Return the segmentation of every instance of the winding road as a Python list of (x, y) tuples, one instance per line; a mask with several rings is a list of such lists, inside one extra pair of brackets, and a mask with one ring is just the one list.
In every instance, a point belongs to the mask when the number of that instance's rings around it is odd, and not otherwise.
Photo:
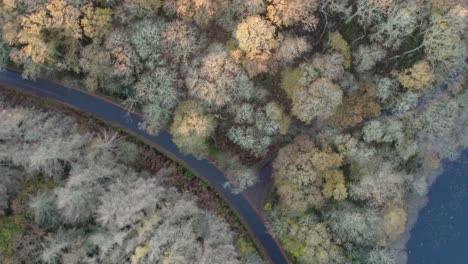
[(8, 85), (25, 92), (30, 93), (53, 100), (91, 114), (96, 117), (123, 129), (127, 132), (149, 143), (161, 152), (173, 159), (184, 165), (198, 176), (207, 180), (226, 201), (236, 213), (267, 260), (271, 263), (280, 264), (285, 263), (289, 263), (285, 253), (276, 239), (267, 230), (265, 221), (261, 214), (256, 210), (245, 194), (234, 194), (229, 191), (222, 186), (227, 180), (223, 172), (207, 159), (199, 160), (191, 155), (186, 155), (182, 154), (172, 140), (171, 134), (163, 129), (156, 137), (143, 131), (138, 128), (138, 123), (142, 121), (142, 115), (136, 112), (132, 112), (128, 113), (124, 107), (114, 102), (91, 93), (78, 89), (67, 87), (57, 83), (41, 79), (35, 80), (27, 80), (22, 78), (20, 73), (13, 70), (6, 70), (0, 73), (0, 84)]

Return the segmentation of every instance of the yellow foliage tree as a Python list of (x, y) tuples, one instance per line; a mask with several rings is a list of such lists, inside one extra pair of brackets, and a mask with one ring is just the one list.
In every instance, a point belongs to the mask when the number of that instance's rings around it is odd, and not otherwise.
[(276, 32), (276, 27), (267, 20), (259, 16), (250, 16), (245, 19), (238, 25), (234, 35), (238, 43), (240, 49), (244, 51), (249, 59), (254, 59), (259, 56), (266, 55), (270, 55), (274, 49), (278, 49), (280, 42)]
[[(79, 71), (77, 56), (78, 46), (78, 40), (82, 38), (82, 30), (80, 26), (79, 19), (81, 13), (79, 9), (69, 4), (63, 0), (54, 0), (39, 8), (37, 12), (27, 15), (21, 16), (21, 29), (17, 36), (18, 42), (23, 45), (14, 58), (16, 58), (16, 62), (22, 64), (26, 64), (29, 60), (33, 63), (40, 64), (50, 63), (61, 68)], [(60, 47), (66, 47), (63, 54), (59, 52), (64, 49)]]
[(109, 32), (111, 24), (112, 16), (112, 10), (109, 8), (97, 8), (90, 4), (86, 4), (82, 9), (85, 16), (81, 19), (81, 23), (85, 35), (90, 38), (94, 38), (101, 37), (105, 36)]
[(400, 206), (396, 203), (395, 203), (386, 207), (383, 211), (383, 221), (380, 228), (380, 233), (379, 237), (380, 243), (385, 244), (389, 242), (393, 241), (399, 237), (404, 231), (407, 219), (407, 214), (405, 209)]
[(433, 70), (431, 66), (428, 61), (422, 61), (414, 64), (411, 68), (407, 69), (400, 73), (396, 73), (396, 76), (401, 84), (406, 88), (418, 90), (422, 89), (427, 88), (435, 81), (435, 77), (433, 73)]
[(338, 31), (336, 31), (329, 34), (329, 44), (330, 48), (341, 53), (344, 57), (344, 61), (343, 64), (345, 68), (349, 68), (351, 64), (351, 50), (349, 45), (347, 42)]
[(188, 100), (190, 101), (181, 102), (178, 106), (174, 113), (174, 120), (170, 130), (174, 138), (174, 143), (180, 148), (182, 152), (193, 154), (194, 156), (201, 157), (207, 155), (207, 146), (205, 140), (214, 132), (215, 126), (214, 118), (206, 114), (202, 104), (194, 100)]

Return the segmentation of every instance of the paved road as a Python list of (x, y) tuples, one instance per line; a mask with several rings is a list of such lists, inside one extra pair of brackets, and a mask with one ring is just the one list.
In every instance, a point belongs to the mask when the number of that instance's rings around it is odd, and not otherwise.
[(173, 142), (171, 134), (164, 130), (160, 132), (157, 136), (150, 135), (138, 128), (138, 123), (142, 121), (141, 114), (131, 112), (129, 117), (127, 111), (121, 106), (108, 100), (84, 91), (77, 89), (66, 87), (56, 83), (40, 79), (35, 81), (22, 79), (20, 73), (12, 70), (7, 70), (0, 73), (0, 84), (5, 84), (26, 92), (45, 97), (76, 108), (118, 126), (150, 143), (160, 151), (172, 158), (183, 164), (199, 176), (206, 179), (227, 202), (235, 211), (253, 238), (259, 248), (269, 262), (277, 264), (288, 263), (287, 257), (277, 241), (269, 233), (266, 228), (264, 220), (257, 212), (249, 202), (244, 195), (236, 195), (225, 189), (222, 185), (227, 181), (223, 172), (214, 165), (209, 160), (198, 160), (190, 155), (183, 155)]

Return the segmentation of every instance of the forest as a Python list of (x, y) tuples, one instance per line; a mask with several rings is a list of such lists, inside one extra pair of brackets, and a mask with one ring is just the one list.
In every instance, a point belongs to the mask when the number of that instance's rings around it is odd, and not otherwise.
[(180, 185), (173, 184), (173, 178), (181, 177), (179, 167), (160, 155), (153, 158), (151, 171), (142, 169), (137, 160), (145, 160), (144, 148), (109, 130), (93, 131), (79, 123), (76, 118), (60, 113), (12, 104), (14, 98), (0, 94), (0, 120), (0, 135), (0, 263), (133, 263), (263, 263), (251, 242), (236, 231), (212, 208), (202, 208), (199, 199), (189, 191), (181, 192)]
[[(47, 78), (103, 95), (143, 114), (145, 119), (140, 128), (154, 134), (163, 129), (169, 130), (181, 151), (199, 158), (209, 158), (225, 169), (234, 192), (241, 192), (258, 181), (256, 171), (265, 164), (273, 163), (273, 186), (264, 207), (270, 230), (279, 240), (293, 262), (307, 264), (350, 263), (389, 264), (404, 261), (405, 233), (419, 201), (424, 197), (443, 159), (455, 159), (462, 148), (468, 147), (468, 91), (466, 86), (467, 2), (458, 0), (45, 0), (4, 0), (0, 5), (0, 69), (10, 67), (21, 70), (24, 78)], [(47, 256), (39, 259), (53, 263), (61, 257), (89, 256), (90, 261), (101, 261), (100, 256), (87, 253), (90, 236), (82, 236), (83, 228), (104, 240), (102, 232), (120, 242), (98, 250), (121, 259), (138, 245), (139, 261), (158, 262), (157, 257), (179, 256), (150, 238), (158, 232), (179, 232), (170, 224), (179, 221), (165, 211), (177, 204), (193, 213), (179, 217), (191, 223), (211, 222), (204, 230), (223, 230), (203, 237), (205, 242), (212, 238), (218, 242), (210, 246), (211, 253), (192, 248), (201, 243), (180, 244), (180, 250), (202, 263), (218, 263), (214, 257), (223, 257), (222, 263), (238, 260), (228, 226), (214, 216), (200, 209), (183, 195), (176, 194), (148, 175), (135, 172), (122, 161), (133, 149), (122, 149), (111, 135), (93, 136), (67, 132), (51, 119), (40, 120), (26, 109), (12, 110), (2, 111), (0, 147), (5, 193), (10, 193), (17, 179), (34, 179), (39, 173), (46, 194), (38, 194), (25, 210), (35, 215), (34, 228), (50, 228)], [(148, 234), (139, 237), (140, 232), (125, 233), (121, 229), (138, 231), (134, 225), (149, 215), (158, 215)], [(60, 194), (87, 197), (82, 205), (69, 206)], [(141, 200), (133, 211), (109, 212), (133, 200)], [(86, 157), (100, 157), (96, 168), (87, 168)], [(174, 197), (155, 208), (151, 207), (167, 192)], [(9, 215), (8, 196), (3, 195), (4, 215)], [(125, 194), (121, 201), (110, 200), (112, 192)], [(145, 188), (153, 188), (154, 197), (146, 197)], [(34, 145), (35, 151), (25, 151), (22, 144)], [(91, 228), (81, 224), (91, 220), (97, 224)], [(172, 174), (163, 169), (158, 178)], [(161, 263), (179, 263), (175, 260), (161, 260)], [(92, 189), (79, 189), (93, 182)], [(106, 209), (92, 207), (108, 203)], [(186, 235), (196, 234), (194, 226)], [(30, 122), (31, 131), (22, 128)], [(178, 238), (166, 233), (167, 239)], [(178, 245), (174, 239), (169, 245)]]

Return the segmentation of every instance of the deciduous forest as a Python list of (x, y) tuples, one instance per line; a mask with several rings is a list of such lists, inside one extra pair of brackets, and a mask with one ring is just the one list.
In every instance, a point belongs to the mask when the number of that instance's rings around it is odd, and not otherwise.
[[(225, 169), (234, 192), (240, 192), (256, 183), (259, 166), (272, 162), (273, 186), (264, 207), (270, 230), (279, 240), (293, 262), (308, 264), (356, 263), (361, 264), (392, 264), (404, 258), (404, 233), (418, 201), (425, 196), (442, 159), (455, 159), (461, 148), (468, 147), (468, 90), (466, 86), (467, 2), (458, 0), (4, 0), (0, 6), (0, 69), (8, 66), (21, 69), (24, 78), (45, 77), (109, 97), (145, 115), (140, 128), (154, 134), (163, 129), (169, 130), (181, 151), (199, 158), (209, 158)], [(95, 135), (79, 132), (71, 119), (29, 109), (4, 106), (0, 116), (1, 206), (5, 231), (23, 227), (15, 219), (31, 213), (35, 221), (26, 227), (34, 232), (16, 248), (24, 248), (44, 263), (85, 261), (102, 263), (105, 255), (110, 264), (130, 255), (133, 263), (183, 263), (182, 257), (196, 263), (230, 263), (259, 260), (253, 252), (239, 258), (229, 227), (218, 217), (200, 208), (185, 194), (181, 194), (160, 182), (172, 173), (164, 167), (153, 177), (130, 167), (132, 155), (136, 150), (128, 144), (114, 144), (118, 140), (109, 134)], [(41, 186), (29, 201), (31, 184)], [(48, 233), (39, 246), (36, 237), (42, 232)], [(10, 234), (3, 230), (2, 239)]]
[(194, 176), (181, 175), (179, 167), (158, 154), (150, 159), (151, 171), (142, 169), (141, 160), (148, 160), (148, 153), (140, 146), (127, 140), (108, 130), (95, 132), (83, 125), (93, 123), (85, 121), (78, 123), (76, 119), (66, 115), (38, 109), (12, 105), (2, 98), (0, 104), (0, 191), (0, 263), (133, 263), (263, 263), (249, 239), (230, 227), (227, 221), (214, 212), (215, 206), (206, 209), (208, 202), (196, 200), (195, 193), (202, 197), (206, 190), (188, 191), (181, 182)]

